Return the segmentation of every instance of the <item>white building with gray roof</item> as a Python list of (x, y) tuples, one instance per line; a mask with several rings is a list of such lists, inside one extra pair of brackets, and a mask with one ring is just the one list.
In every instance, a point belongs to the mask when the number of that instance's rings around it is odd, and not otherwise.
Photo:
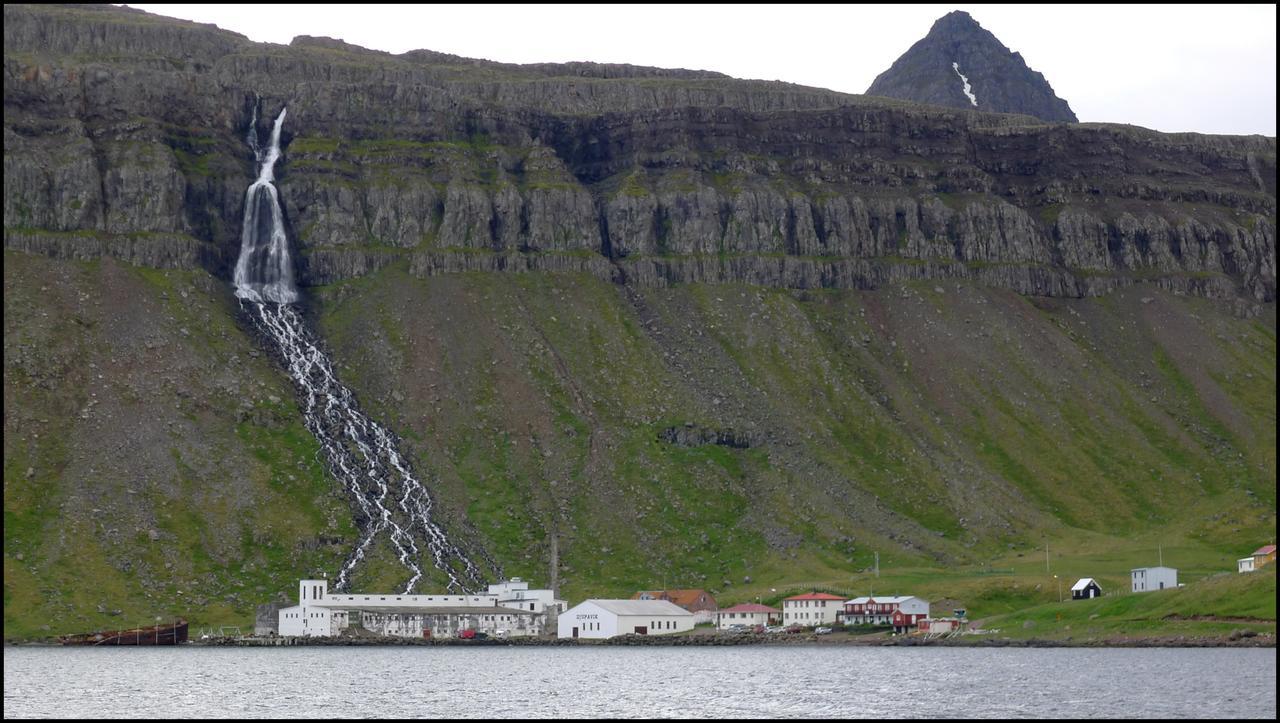
[(558, 637), (603, 639), (625, 634), (662, 635), (692, 630), (694, 626), (694, 614), (668, 601), (662, 600), (638, 600), (592, 599), (585, 601), (561, 614), (558, 620)]
[(541, 634), (545, 626), (545, 614), (499, 605), (499, 595), (482, 593), (460, 594), (345, 594), (328, 592), (326, 579), (299, 581), (299, 604), (279, 610), (279, 634), (283, 636), (323, 637), (364, 632), (371, 635), (420, 638), (456, 637), (465, 630), (512, 637)]

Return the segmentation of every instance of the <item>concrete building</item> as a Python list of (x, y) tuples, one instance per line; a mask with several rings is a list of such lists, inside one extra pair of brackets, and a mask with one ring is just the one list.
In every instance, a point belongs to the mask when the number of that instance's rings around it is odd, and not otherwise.
[(546, 616), (536, 612), (500, 606), (497, 594), (434, 595), (388, 594), (330, 594), (327, 588), (327, 580), (300, 580), (298, 605), (280, 609), (278, 631), (283, 636), (325, 637), (364, 632), (376, 635), (407, 637), (453, 637), (465, 630), (512, 636), (540, 635), (544, 628)]
[(280, 609), (288, 606), (286, 603), (273, 602), (257, 605), (255, 611), (255, 618), (254, 635), (260, 637), (279, 635)]
[(928, 618), (930, 603), (914, 596), (887, 596), (879, 597), (863, 596), (845, 602), (841, 616), (845, 625), (889, 625), (894, 627), (896, 632), (902, 632), (917, 625), (919, 621)]
[(561, 614), (558, 620), (558, 638), (588, 638), (603, 639), (625, 634), (659, 635), (676, 633), (690, 630), (694, 628), (693, 614), (668, 601), (660, 600), (635, 600), (594, 599), (585, 601)]
[(715, 613), (717, 630), (726, 630), (735, 625), (753, 626), (774, 624), (780, 620), (782, 611), (763, 605), (752, 603), (746, 603), (719, 610)]
[(642, 591), (632, 595), (632, 600), (666, 600), (694, 614), (695, 625), (714, 622), (718, 606), (713, 596), (702, 589), (670, 589), (668, 590)]
[(834, 624), (842, 610), (843, 597), (824, 593), (813, 592), (783, 599), (783, 625), (815, 626)]
[(510, 580), (488, 586), (488, 594), (497, 596), (497, 602), (500, 606), (529, 611), (544, 616), (544, 620), (548, 623), (556, 620), (560, 614), (568, 608), (567, 601), (555, 598), (554, 591), (547, 589), (529, 589), (528, 583), (516, 576)]
[(1147, 568), (1139, 568), (1131, 570), (1132, 592), (1144, 592), (1177, 587), (1177, 570), (1169, 567), (1158, 566)]

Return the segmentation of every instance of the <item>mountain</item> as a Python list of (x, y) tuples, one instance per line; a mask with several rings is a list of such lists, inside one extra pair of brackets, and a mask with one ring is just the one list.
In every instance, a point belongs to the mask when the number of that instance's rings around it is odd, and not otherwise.
[[(5, 6), (5, 636), (106, 628), (182, 611), (194, 622), (247, 624), (254, 604), (292, 591), (299, 575), (335, 574), (360, 537), (351, 498), (329, 474), (284, 365), (256, 331), (230, 287), (255, 160), (245, 136), (287, 108), (275, 178), (308, 321), (364, 411), (392, 430), (436, 501), (435, 518), (494, 575), (556, 580), (569, 598), (620, 595), (666, 582), (745, 599), (786, 583), (846, 579), (879, 559), (882, 567), (955, 570), (1030, 552), (1044, 540), (1111, 550), (1175, 538), (1202, 561), (1193, 576), (1275, 532), (1275, 138), (1169, 134), (1110, 124), (1062, 124), (680, 70), (582, 63), (516, 66), (422, 51), (390, 55), (319, 37), (270, 46), (212, 27), (111, 6)], [(387, 544), (356, 571), (353, 590), (389, 590), (407, 581)]]
[(926, 36), (916, 43), (887, 70), (877, 77), (867, 91), (868, 95), (889, 97), (929, 104), (991, 112), (1023, 114), (1049, 121), (1078, 122), (1065, 99), (1058, 98), (1042, 74), (1029, 68), (1019, 53), (1010, 51), (990, 32), (982, 28), (967, 12), (954, 11), (937, 20)]

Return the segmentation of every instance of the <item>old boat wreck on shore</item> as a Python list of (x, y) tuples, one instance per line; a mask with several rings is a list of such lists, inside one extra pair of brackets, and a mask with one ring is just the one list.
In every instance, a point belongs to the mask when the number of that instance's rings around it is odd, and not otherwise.
[(188, 642), (188, 622), (184, 619), (178, 619), (170, 623), (132, 629), (63, 636), (58, 639), (62, 645), (121, 645), (136, 646), (176, 645)]

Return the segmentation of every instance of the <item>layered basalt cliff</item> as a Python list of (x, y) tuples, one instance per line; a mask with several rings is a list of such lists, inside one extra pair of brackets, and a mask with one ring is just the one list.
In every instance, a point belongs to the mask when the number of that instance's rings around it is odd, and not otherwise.
[(252, 43), (234, 33), (115, 8), (5, 6), (5, 246), (69, 257), (105, 253), (156, 266), (199, 264), (223, 275), (235, 253), (243, 187), (252, 172), (241, 141), (258, 95), (266, 115), (286, 103), (291, 111), (279, 181), (307, 285), (357, 277), (404, 256), (419, 275), (465, 270), (577, 269), (611, 280), (644, 285), (732, 281), (787, 287), (869, 288), (896, 279), (965, 278), (1033, 295), (1082, 296), (1148, 280), (1189, 294), (1275, 299), (1275, 139), (1162, 134), (1125, 126), (1047, 124), (1028, 117), (945, 110), (784, 84), (732, 80), (714, 73), (591, 64), (512, 66), (421, 51), (395, 56), (318, 38), (297, 38), (290, 47)]

